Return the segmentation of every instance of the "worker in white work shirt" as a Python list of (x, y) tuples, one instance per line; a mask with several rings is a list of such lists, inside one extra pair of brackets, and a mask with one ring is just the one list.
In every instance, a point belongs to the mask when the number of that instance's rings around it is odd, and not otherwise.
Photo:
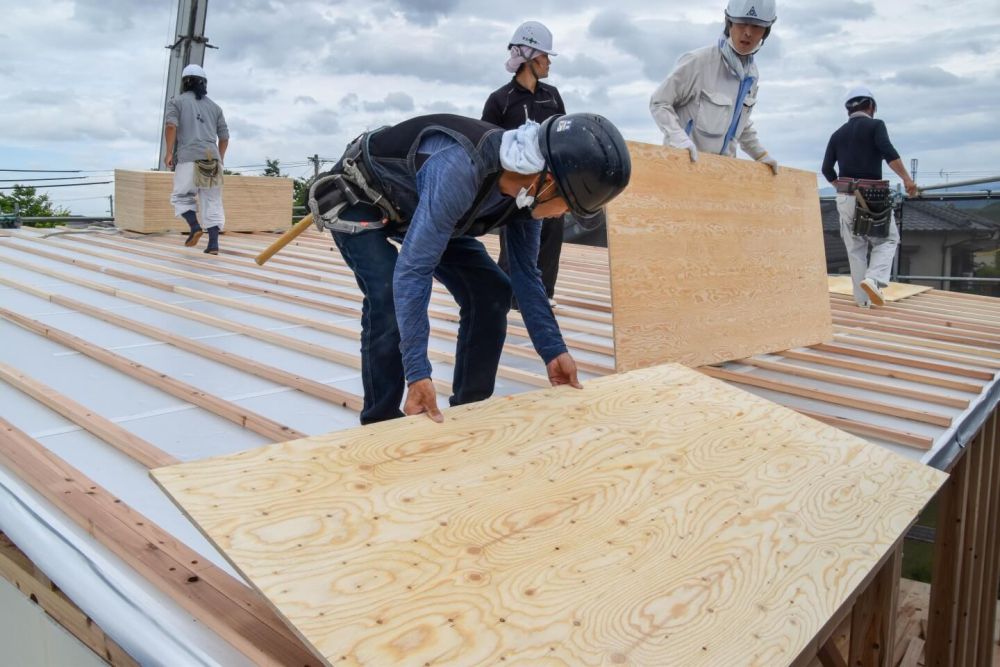
[(699, 152), (735, 157), (737, 143), (750, 158), (768, 165), (776, 175), (779, 164), (761, 145), (751, 119), (751, 114), (756, 103), (759, 75), (754, 56), (767, 38), (776, 19), (775, 0), (730, 0), (726, 9), (724, 33), (715, 44), (685, 54), (680, 57), (673, 71), (652, 95), (650, 103), (651, 114), (664, 135), (664, 145), (688, 150), (692, 162), (697, 161)]

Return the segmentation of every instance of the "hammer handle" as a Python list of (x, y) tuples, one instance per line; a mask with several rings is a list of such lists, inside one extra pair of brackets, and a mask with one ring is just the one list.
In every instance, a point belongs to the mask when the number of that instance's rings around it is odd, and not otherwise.
[(307, 214), (297, 223), (290, 229), (283, 234), (264, 250), (256, 256), (255, 260), (257, 264), (261, 266), (271, 258), (275, 254), (304, 232), (308, 227), (312, 225), (312, 214)]

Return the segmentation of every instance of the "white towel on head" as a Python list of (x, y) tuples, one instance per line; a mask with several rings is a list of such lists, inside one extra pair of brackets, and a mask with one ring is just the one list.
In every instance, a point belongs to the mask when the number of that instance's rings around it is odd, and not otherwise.
[(525, 124), (516, 129), (503, 132), (500, 150), (500, 158), (501, 166), (506, 170), (522, 174), (532, 174), (539, 173), (545, 168), (545, 159), (540, 149), (538, 137), (540, 125), (533, 121), (527, 121)]
[(509, 47), (509, 57), (505, 64), (506, 70), (511, 73), (516, 73), (521, 64), (525, 63), (542, 53), (526, 46), (520, 45)]

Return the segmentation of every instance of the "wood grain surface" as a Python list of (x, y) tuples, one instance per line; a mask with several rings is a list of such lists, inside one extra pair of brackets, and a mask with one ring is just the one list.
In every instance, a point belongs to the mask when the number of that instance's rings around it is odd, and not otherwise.
[[(918, 294), (931, 290), (932, 288), (928, 286), (902, 283), (890, 282), (888, 286), (882, 290), (885, 300), (892, 302), (899, 301)], [(830, 293), (849, 296), (853, 296), (853, 284), (850, 275), (840, 276), (831, 276), (828, 276), (828, 288)]]
[(630, 370), (668, 361), (697, 366), (832, 340), (831, 318), (815, 174), (783, 167), (777, 177), (763, 164), (703, 154), (697, 163), (691, 163), (686, 151), (630, 142), (633, 172), (629, 188), (608, 207), (608, 232), (616, 361), (617, 370)]
[(666, 365), (589, 381), (583, 390), (548, 389), (446, 410), (443, 426), (420, 416), (269, 446), (231, 456), (157, 469), (151, 475), (244, 575), (330, 664), (343, 665), (768, 665), (791, 665), (838, 612), (843, 610), (945, 479), (945, 475), (679, 365)]
[[(292, 179), (253, 176), (225, 175), (223, 189), (223, 204), (226, 216), (225, 230), (229, 232), (283, 231), (291, 227)], [(115, 223), (118, 228), (145, 233), (171, 231), (186, 232), (188, 228), (186, 221), (175, 217), (170, 198), (173, 185), (173, 172), (139, 171), (115, 169)]]

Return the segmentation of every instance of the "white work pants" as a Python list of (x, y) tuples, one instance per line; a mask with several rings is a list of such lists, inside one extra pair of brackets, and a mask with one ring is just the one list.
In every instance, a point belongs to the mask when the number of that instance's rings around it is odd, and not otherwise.
[(225, 222), (222, 195), (222, 187), (208, 188), (199, 188), (194, 185), (195, 162), (182, 162), (175, 165), (173, 188), (171, 196), (171, 203), (174, 207), (175, 215), (179, 217), (187, 211), (197, 211), (200, 203), (199, 223), (203, 228), (218, 227), (221, 232)]
[[(853, 285), (853, 294), (857, 304), (864, 305), (869, 303), (868, 295), (860, 288), (860, 283), (867, 278), (872, 278), (881, 288), (888, 285), (896, 249), (899, 243), (899, 232), (893, 216), (889, 229), (889, 235), (885, 238), (879, 238), (853, 235), (854, 214), (857, 203), (855, 195), (837, 193), (837, 206), (840, 222), (840, 231), (847, 250)], [(868, 256), (869, 246), (871, 247), (870, 261)]]

